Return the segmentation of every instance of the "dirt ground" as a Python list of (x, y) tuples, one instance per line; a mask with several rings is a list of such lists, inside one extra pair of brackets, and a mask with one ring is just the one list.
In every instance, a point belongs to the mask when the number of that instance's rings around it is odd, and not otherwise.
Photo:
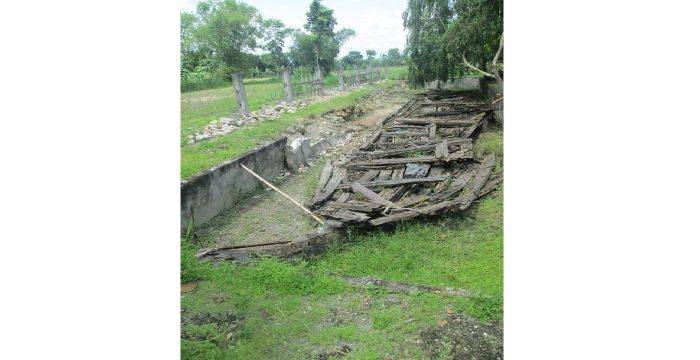
[[(369, 96), (351, 109), (343, 109), (312, 119), (302, 128), (292, 129), (291, 133), (299, 133), (314, 140), (322, 137), (333, 138), (335, 145), (298, 174), (283, 173), (275, 183), (282, 191), (300, 202), (310, 199), (315, 189), (315, 184), (326, 161), (341, 156), (365, 141), (376, 125), (389, 115), (400, 108), (408, 99), (410, 95), (402, 87), (396, 89), (380, 91)], [(316, 223), (282, 196), (269, 189), (255, 195), (223, 213), (196, 231), (202, 245), (209, 247), (215, 247), (248, 244), (256, 244), (286, 240), (293, 240), (313, 231)]]

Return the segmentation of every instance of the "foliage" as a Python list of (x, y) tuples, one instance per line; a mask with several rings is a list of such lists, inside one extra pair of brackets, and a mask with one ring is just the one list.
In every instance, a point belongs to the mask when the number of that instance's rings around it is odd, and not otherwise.
[(372, 49), (368, 49), (367, 51), (366, 49), (367, 61), (370, 62), (375, 59), (375, 57), (377, 53), (376, 51)]
[[(242, 154), (254, 148), (261, 142), (274, 139), (291, 125), (302, 122), (307, 116), (320, 114), (333, 109), (340, 109), (353, 105), (361, 98), (367, 95), (373, 90), (370, 86), (352, 91), (347, 95), (335, 97), (327, 101), (315, 103), (298, 110), (294, 113), (286, 113), (273, 121), (260, 122), (253, 125), (245, 126), (235, 132), (209, 140), (193, 144), (183, 144), (181, 151), (181, 175), (184, 180), (197, 172), (211, 167), (231, 158)], [(214, 114), (211, 118), (204, 118), (205, 121), (217, 120)], [(199, 130), (193, 126), (191, 131)], [(205, 122), (199, 126), (207, 125)]]
[(343, 64), (350, 65), (361, 65), (363, 61), (363, 54), (358, 51), (350, 51), (347, 55), (342, 58), (341, 61)]
[(456, 76), (461, 76), (467, 71), (462, 62), (462, 56), (472, 64), (484, 70), (489, 70), (488, 64), (497, 51), (503, 26), (503, 0), (409, 0), (407, 9), (404, 13), (404, 27), (409, 31), (406, 50), (409, 56), (409, 66), (410, 80), (413, 85), (422, 85), (426, 82), (438, 79), (445, 81)]
[(334, 30), (337, 22), (333, 14), (333, 10), (329, 9), (321, 4), (319, 0), (313, 0), (307, 14), (307, 22), (304, 27), (309, 33), (298, 31), (294, 32), (294, 41), (290, 50), (289, 56), (292, 64), (297, 67), (317, 68), (321, 69), (324, 73), (329, 73), (340, 50), (340, 47), (350, 38), (356, 34), (354, 30), (346, 28), (341, 29), (336, 32)]
[[(264, 19), (253, 6), (234, 0), (206, 0), (198, 3), (196, 13), (181, 12), (181, 91), (188, 91), (217, 87), (230, 81), (231, 72), (242, 72), (248, 76), (273, 72), (288, 63), (287, 56), (283, 52), (284, 41), (291, 33), (291, 29), (287, 29), (281, 21), (274, 19)], [(258, 49), (265, 51), (260, 55), (253, 53)]]
[(382, 54), (381, 59), (381, 63), (391, 66), (403, 65), (405, 62), (404, 56), (401, 53), (398, 48), (393, 48), (388, 50), (386, 54)]
[(280, 68), (288, 64), (288, 60), (283, 51), (285, 39), (292, 33), (292, 29), (286, 28), (280, 20), (274, 19), (266, 19), (261, 22), (261, 28), (265, 42), (262, 48), (270, 53), (269, 54), (265, 54), (260, 58), (267, 58), (264, 62), (275, 68)]

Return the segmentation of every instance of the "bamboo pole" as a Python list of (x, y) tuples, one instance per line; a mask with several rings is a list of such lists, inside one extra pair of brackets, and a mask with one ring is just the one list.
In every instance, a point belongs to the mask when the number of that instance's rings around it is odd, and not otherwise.
[(318, 217), (305, 207), (289, 196), (270, 183), (242, 164), (240, 164), (241, 167), (273, 190), (280, 194), (289, 200), (295, 205), (301, 209), (309, 215), (316, 221), (321, 225), (325, 225), (325, 221)]

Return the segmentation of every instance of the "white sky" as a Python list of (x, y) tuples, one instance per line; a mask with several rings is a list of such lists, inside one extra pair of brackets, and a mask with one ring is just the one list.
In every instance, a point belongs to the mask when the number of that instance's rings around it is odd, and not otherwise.
[[(323, 0), (322, 4), (332, 9), (337, 20), (336, 30), (345, 27), (354, 29), (357, 34), (342, 46), (339, 56), (344, 56), (350, 51), (356, 50), (362, 52), (365, 56), (365, 50), (374, 49), (380, 54), (391, 48), (404, 49), (406, 34), (403, 29), (402, 14), (406, 7), (408, 0)], [(256, 7), (265, 18), (275, 18), (280, 20), (288, 27), (303, 29), (306, 18), (305, 14), (308, 10), (311, 0), (244, 0), (244, 2)], [(197, 0), (179, 0), (181, 10), (195, 12)]]

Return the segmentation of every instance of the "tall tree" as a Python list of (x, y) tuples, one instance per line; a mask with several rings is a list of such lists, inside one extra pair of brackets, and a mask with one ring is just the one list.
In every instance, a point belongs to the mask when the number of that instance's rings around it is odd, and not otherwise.
[(348, 54), (341, 59), (342, 62), (347, 65), (359, 65), (361, 64), (363, 60), (363, 56), (361, 52), (357, 51), (350, 51)]
[(408, 0), (408, 6), (404, 14), (404, 26), (408, 31), (406, 51), (408, 55), (409, 77), (413, 85), (422, 85), (427, 81), (439, 79), (444, 81), (467, 70), (466, 62), (474, 63), (479, 67), (486, 69), (489, 61), (495, 54), (499, 46), (499, 37), (502, 32), (503, 22), (503, 7), (502, 0)]
[(367, 59), (368, 63), (370, 63), (374, 60), (377, 53), (376, 51), (372, 49), (367, 49), (369, 50), (366, 50)]
[(285, 39), (291, 34), (293, 30), (285, 27), (281, 21), (276, 19), (265, 19), (260, 23), (262, 35), (264, 42), (262, 48), (270, 53), (266, 58), (269, 58), (269, 65), (276, 68), (282, 67), (287, 65), (287, 59), (283, 52)]
[(334, 28), (337, 23), (332, 10), (322, 5), (320, 0), (313, 0), (310, 5), (309, 10), (306, 14), (307, 18), (307, 22), (303, 27), (312, 34), (315, 49), (316, 67), (318, 72), (320, 69), (321, 47), (327, 42), (332, 40), (334, 36)]

